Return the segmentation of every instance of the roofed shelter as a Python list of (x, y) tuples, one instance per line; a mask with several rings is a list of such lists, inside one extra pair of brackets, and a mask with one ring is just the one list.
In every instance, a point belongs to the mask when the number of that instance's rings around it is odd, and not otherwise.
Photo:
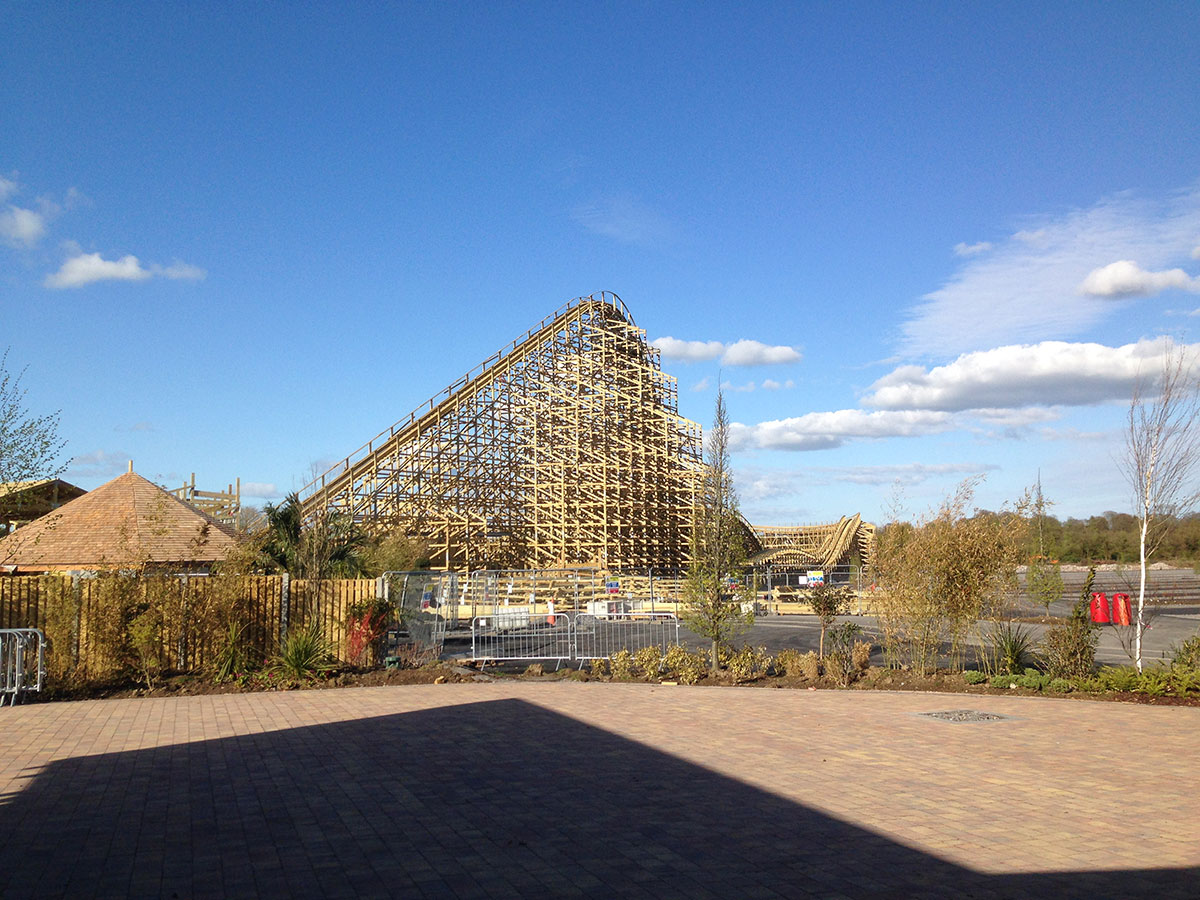
[(21, 574), (52, 572), (144, 568), (168, 572), (206, 572), (235, 549), (239, 541), (233, 529), (189, 505), (132, 471), (132, 463), (128, 472), (54, 510), (0, 540), (0, 567)]
[(86, 493), (84, 489), (57, 478), (41, 479), (0, 483), (0, 537), (5, 534), (58, 508), (70, 501)]

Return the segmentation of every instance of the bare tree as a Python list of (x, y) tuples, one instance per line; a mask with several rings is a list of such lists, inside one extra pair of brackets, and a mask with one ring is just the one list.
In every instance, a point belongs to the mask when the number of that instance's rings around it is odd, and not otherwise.
[(1135, 387), (1129, 410), (1121, 468), (1132, 488), (1139, 529), (1139, 578), (1133, 656), (1138, 670), (1142, 671), (1142, 638), (1146, 625), (1145, 606), (1147, 565), (1171, 527), (1181, 517), (1194, 509), (1200, 496), (1197, 478), (1200, 453), (1200, 384), (1183, 347), (1169, 347), (1164, 354), (1160, 377), (1148, 383), (1140, 378)]
[(722, 392), (718, 391), (713, 427), (709, 437), (699, 499), (694, 510), (689, 566), (685, 586), (685, 604), (682, 617), (688, 628), (711, 641), (710, 664), (714, 672), (719, 666), (719, 651), (721, 646), (753, 624), (753, 612), (744, 612), (742, 600), (737, 591), (729, 589), (728, 579), (745, 567), (746, 553), (730, 462), (729, 423)]
[[(13, 375), (7, 369), (8, 350), (0, 355), (0, 485), (38, 479), (58, 477), (66, 466), (58, 459), (66, 443), (58, 438), (59, 413), (41, 416), (31, 415), (25, 405), (26, 390), (20, 385), (25, 370)], [(13, 492), (7, 501), (9, 514), (19, 514), (20, 492)], [(5, 534), (6, 524), (0, 521), (0, 535)]]

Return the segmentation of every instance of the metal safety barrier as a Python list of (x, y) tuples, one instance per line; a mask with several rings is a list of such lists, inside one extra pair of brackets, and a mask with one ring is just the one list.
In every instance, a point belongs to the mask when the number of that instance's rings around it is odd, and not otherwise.
[(478, 661), (502, 661), (539, 660), (578, 661), (608, 658), (623, 648), (633, 652), (647, 646), (657, 646), (663, 651), (679, 641), (679, 620), (674, 614), (643, 612), (597, 615), (578, 613), (549, 613), (526, 607), (499, 607), (493, 614), (475, 617), (472, 622), (472, 659)]
[(45, 637), (41, 630), (34, 628), (18, 628), (14, 629), (0, 629), (0, 706), (4, 706), (6, 697), (10, 706), (15, 705), (25, 692), (42, 690), (45, 679)]

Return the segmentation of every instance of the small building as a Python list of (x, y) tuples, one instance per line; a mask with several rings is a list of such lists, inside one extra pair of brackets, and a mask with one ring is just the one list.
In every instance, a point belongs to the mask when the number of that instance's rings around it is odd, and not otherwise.
[(0, 540), (0, 567), (12, 574), (26, 574), (113, 569), (145, 569), (173, 573), (206, 573), (238, 547), (238, 538), (234, 530), (133, 472), (131, 464), (128, 472), (46, 514)]
[(41, 479), (0, 483), (0, 536), (6, 535), (17, 528), (50, 512), (86, 493), (84, 489), (57, 478)]

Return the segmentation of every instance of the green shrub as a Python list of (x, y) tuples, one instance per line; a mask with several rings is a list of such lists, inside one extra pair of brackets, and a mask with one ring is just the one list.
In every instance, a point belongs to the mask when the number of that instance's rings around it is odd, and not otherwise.
[(870, 666), (870, 659), (873, 646), (869, 641), (855, 641), (852, 650), (852, 661), (859, 672), (866, 671)]
[(613, 677), (618, 680), (625, 681), (633, 679), (633, 660), (632, 655), (628, 649), (623, 648), (612, 654), (609, 659), (609, 665)]
[(991, 673), (1001, 675), (1021, 675), (1032, 656), (1032, 635), (1028, 630), (1013, 622), (1003, 622), (995, 625), (984, 637), (984, 658), (985, 666)]
[(1074, 686), (1072, 682), (1066, 679), (1060, 678), (1053, 678), (1045, 685), (1045, 690), (1052, 693), (1068, 693), (1074, 690)]
[(1051, 677), (1066, 678), (1085, 678), (1091, 675), (1095, 666), (1095, 654), (1099, 639), (1099, 629), (1086, 619), (1073, 617), (1068, 623), (1049, 628), (1043, 637), (1040, 654), (1045, 670)]
[(603, 658), (596, 658), (589, 661), (590, 673), (595, 677), (600, 678), (605, 677), (608, 669), (607, 660)]
[(1170, 678), (1168, 673), (1157, 670), (1150, 670), (1142, 673), (1136, 680), (1135, 691), (1156, 697), (1165, 695), (1172, 687)]
[(1008, 674), (996, 675), (991, 677), (989, 682), (990, 686), (1000, 688), (1010, 688), (1016, 683), (1016, 679), (1023, 676), (1019, 676)]
[(821, 663), (819, 655), (814, 651), (809, 651), (802, 655), (800, 661), (800, 668), (801, 674), (805, 679), (813, 681), (819, 680), (821, 673)]
[(214, 655), (211, 665), (211, 671), (215, 681), (224, 682), (232, 679), (235, 674), (246, 671), (250, 665), (250, 653), (245, 640), (246, 624), (232, 620), (227, 622), (223, 632), (218, 638), (220, 642)]
[(1181, 669), (1200, 671), (1200, 635), (1195, 635), (1173, 649), (1171, 664), (1173, 668), (1177, 667)]
[(279, 651), (272, 661), (269, 671), (299, 680), (307, 680), (315, 678), (334, 668), (329, 645), (324, 636), (319, 620), (314, 618), (308, 626), (291, 631), (281, 645)]
[(633, 656), (633, 660), (637, 667), (648, 677), (657, 677), (662, 667), (663, 657), (661, 649), (656, 645), (641, 647)]
[(1175, 693), (1179, 696), (1184, 696), (1192, 692), (1200, 692), (1200, 670), (1183, 668), (1172, 666), (1170, 673), (1172, 685)]
[(1018, 687), (1030, 690), (1042, 690), (1049, 680), (1033, 669), (1031, 675), (1028, 670), (1025, 675), (1015, 676), (1015, 682)]
[(1106, 666), (1101, 669), (1097, 676), (1103, 690), (1110, 691), (1129, 692), (1137, 689), (1140, 674), (1133, 667), (1125, 666)]
[(734, 680), (739, 682), (753, 680), (765, 674), (770, 666), (771, 659), (764, 648), (746, 645), (731, 654), (727, 662), (727, 666)]
[(1096, 693), (1102, 693), (1108, 689), (1104, 681), (1097, 675), (1092, 676), (1078, 681), (1077, 686), (1080, 691)]
[(965, 683), (972, 685), (978, 685), (988, 681), (988, 677), (985, 673), (975, 670), (967, 670), (962, 673)]
[(671, 645), (664, 657), (664, 664), (667, 671), (673, 679), (682, 684), (689, 685), (695, 684), (702, 680), (708, 672), (709, 662), (706, 654), (691, 652), (681, 645)]
[(776, 674), (785, 675), (789, 677), (801, 677), (800, 661), (803, 655), (797, 648), (786, 648), (776, 655), (774, 665)]

